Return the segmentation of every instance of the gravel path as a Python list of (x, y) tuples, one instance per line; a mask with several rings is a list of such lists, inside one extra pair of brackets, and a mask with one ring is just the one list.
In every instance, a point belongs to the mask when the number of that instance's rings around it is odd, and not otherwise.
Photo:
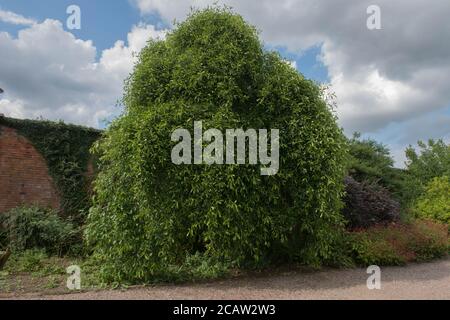
[(125, 291), (116, 290), (78, 293), (53, 296), (45, 296), (37, 294), (29, 294), (24, 296), (8, 297), (23, 299), (230, 299), (234, 300), (249, 299), (443, 299), (450, 300), (450, 257), (443, 260), (420, 264), (412, 264), (405, 267), (386, 267), (381, 269), (381, 277), (382, 285), (381, 290), (368, 290), (366, 284), (368, 276), (365, 269), (331, 270), (316, 272), (280, 272), (274, 275), (268, 275), (245, 277), (207, 283), (180, 285), (170, 285), (132, 288)]

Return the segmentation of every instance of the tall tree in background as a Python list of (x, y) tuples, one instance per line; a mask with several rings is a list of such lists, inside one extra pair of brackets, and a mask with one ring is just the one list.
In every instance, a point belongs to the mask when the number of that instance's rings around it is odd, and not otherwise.
[(405, 174), (404, 170), (393, 167), (394, 162), (390, 154), (390, 150), (384, 145), (372, 139), (362, 139), (360, 133), (355, 133), (352, 138), (348, 140), (349, 149), (348, 173), (352, 178), (361, 183), (366, 183), (385, 188), (399, 201), (403, 203), (404, 197), (404, 192)]
[(436, 140), (429, 139), (426, 143), (422, 141), (418, 141), (418, 150), (411, 146), (406, 150), (407, 162), (407, 200), (411, 202), (413, 201), (422, 194), (426, 185), (434, 178), (445, 176), (450, 177), (450, 144), (446, 144), (442, 139)]

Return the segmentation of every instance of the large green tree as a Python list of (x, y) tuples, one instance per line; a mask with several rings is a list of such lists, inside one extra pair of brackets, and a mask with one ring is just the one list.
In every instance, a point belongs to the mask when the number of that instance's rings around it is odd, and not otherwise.
[[(214, 7), (201, 11), (194, 11), (162, 41), (151, 41), (143, 51), (126, 86), (124, 114), (112, 123), (96, 147), (100, 160), (100, 172), (95, 184), (96, 197), (88, 219), (86, 235), (96, 255), (103, 260), (103, 269), (110, 280), (146, 281), (167, 275), (185, 265), (193, 255), (203, 257), (205, 262), (213, 260), (237, 266), (258, 265), (275, 261), (293, 260), (316, 265), (335, 257), (335, 240), (342, 225), (340, 210), (345, 161), (345, 140), (327, 103), (323, 100), (320, 88), (313, 82), (306, 79), (275, 53), (264, 51), (255, 28), (250, 26), (238, 15), (227, 9)], [(232, 128), (280, 129), (280, 167), (277, 175), (261, 176), (261, 165), (176, 165), (171, 162), (171, 133), (179, 128), (193, 129), (193, 122), (203, 120), (203, 129), (216, 128), (222, 131)]]

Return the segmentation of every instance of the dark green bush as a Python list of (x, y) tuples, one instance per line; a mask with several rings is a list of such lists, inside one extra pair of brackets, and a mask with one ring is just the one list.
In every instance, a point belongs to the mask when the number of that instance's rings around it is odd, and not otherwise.
[(348, 141), (349, 149), (348, 174), (358, 182), (366, 184), (378, 185), (387, 190), (395, 200), (399, 201), (402, 205), (406, 205), (407, 189), (407, 180), (408, 176), (404, 169), (394, 168), (394, 162), (389, 150), (387, 147), (372, 139), (361, 139), (360, 134), (356, 132), (353, 137)]
[[(345, 140), (318, 86), (301, 75), (275, 53), (264, 51), (254, 28), (247, 25), (240, 16), (225, 9), (212, 8), (192, 14), (162, 41), (153, 41), (141, 52), (139, 62), (127, 84), (125, 99), (126, 110), (122, 117), (113, 122), (95, 149), (100, 159), (100, 172), (96, 180), (94, 204), (89, 214), (86, 236), (96, 255), (103, 259), (103, 271), (110, 281), (151, 281), (165, 276), (172, 270), (189, 265), (192, 255), (205, 262), (200, 269), (208, 270), (210, 264), (242, 266), (259, 266), (276, 261), (292, 260), (317, 265), (336, 258), (336, 239), (342, 229), (342, 218), (340, 214), (345, 152)], [(280, 130), (280, 171), (274, 176), (260, 176), (260, 165), (176, 165), (171, 162), (171, 133), (178, 128), (193, 129), (193, 120), (202, 120), (204, 129), (261, 128)]]
[(42, 209), (37, 207), (18, 207), (0, 215), (0, 233), (3, 233), (4, 246), (7, 246), (14, 252), (37, 248), (44, 249), (50, 254), (56, 254), (60, 255), (68, 251), (71, 246), (75, 245), (80, 238), (79, 230), (75, 228), (73, 224), (64, 220), (51, 210)]
[(394, 162), (387, 147), (371, 139), (361, 139), (361, 135), (358, 133), (354, 133), (353, 137), (349, 141), (349, 173), (356, 181), (363, 182), (379, 183), (382, 185), (389, 183), (383, 180), (388, 170), (393, 167)]
[(378, 224), (384, 224), (399, 220), (400, 216), (400, 206), (398, 202), (394, 200), (386, 190), (378, 186), (371, 185), (367, 183), (359, 183), (351, 177), (345, 177), (345, 190), (343, 214), (348, 222), (348, 228), (352, 229), (357, 228), (366, 228)]

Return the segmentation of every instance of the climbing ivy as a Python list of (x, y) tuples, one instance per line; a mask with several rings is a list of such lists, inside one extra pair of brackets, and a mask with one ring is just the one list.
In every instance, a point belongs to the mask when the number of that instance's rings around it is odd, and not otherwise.
[(84, 214), (90, 206), (89, 187), (86, 174), (88, 163), (91, 158), (89, 150), (93, 143), (100, 137), (101, 131), (91, 128), (68, 124), (61, 121), (57, 122), (37, 120), (22, 120), (3, 117), (0, 117), (0, 125), (6, 126), (17, 130), (19, 134), (27, 138), (41, 154), (46, 161), (51, 175), (60, 194), (62, 213), (80, 223), (84, 221)]

